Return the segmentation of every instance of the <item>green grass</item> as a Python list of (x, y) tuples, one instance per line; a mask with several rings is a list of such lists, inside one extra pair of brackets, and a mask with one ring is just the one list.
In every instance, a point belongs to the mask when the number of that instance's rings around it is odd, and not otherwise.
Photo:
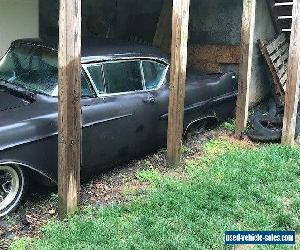
[[(99, 209), (87, 209), (80, 214), (63, 222), (51, 221), (44, 229), (44, 236), (40, 239), (23, 239), (15, 241), (10, 249), (39, 249), (43, 250), (78, 249), (198, 249), (223, 249), (224, 230), (293, 230), (300, 231), (300, 181), (300, 147), (286, 147), (278, 145), (245, 149), (224, 141), (214, 140), (204, 146), (204, 157), (186, 163), (187, 177), (183, 178), (162, 175), (152, 170), (142, 172), (137, 175), (143, 181), (148, 181), (154, 186), (146, 197), (141, 198), (127, 204), (117, 205)], [(252, 249), (293, 249), (286, 246), (263, 246)]]
[(157, 170), (151, 169), (140, 170), (136, 175), (137, 179), (141, 181), (153, 183), (159, 182), (161, 179), (161, 175)]
[(58, 202), (59, 198), (59, 197), (58, 193), (51, 193), (50, 197), (50, 201), (54, 202)]
[(223, 123), (222, 127), (226, 129), (228, 131), (233, 133), (234, 131), (235, 133), (235, 120), (231, 119)]

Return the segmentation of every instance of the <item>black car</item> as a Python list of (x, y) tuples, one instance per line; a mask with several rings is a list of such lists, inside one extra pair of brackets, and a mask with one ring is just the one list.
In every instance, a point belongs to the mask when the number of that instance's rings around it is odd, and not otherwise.
[[(82, 47), (82, 70), (81, 74), (82, 94), (81, 106), (82, 118), (82, 154), (81, 171), (83, 176), (89, 176), (114, 165), (148, 153), (166, 145), (169, 90), (169, 59), (156, 48), (109, 41), (84, 41)], [(58, 84), (57, 49), (37, 39), (24, 39), (13, 42), (11, 46), (0, 62), (0, 216), (7, 214), (16, 208), (24, 196), (27, 184), (32, 178), (36, 179), (44, 183), (57, 183), (57, 152)], [(234, 73), (218, 74), (204, 74), (196, 72), (188, 74), (186, 86), (184, 129), (185, 133), (194, 124), (204, 119), (213, 118), (221, 120), (232, 115), (235, 107), (236, 97), (236, 78)]]

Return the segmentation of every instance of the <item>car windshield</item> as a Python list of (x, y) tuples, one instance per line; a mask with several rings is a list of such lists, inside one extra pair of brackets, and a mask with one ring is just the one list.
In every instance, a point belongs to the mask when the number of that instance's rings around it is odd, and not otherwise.
[(40, 93), (52, 96), (56, 96), (57, 94), (58, 77), (57, 58), (57, 53), (50, 49), (39, 46), (21, 45), (13, 46), (0, 61), (0, 79), (18, 87), (20, 87), (28, 91)]

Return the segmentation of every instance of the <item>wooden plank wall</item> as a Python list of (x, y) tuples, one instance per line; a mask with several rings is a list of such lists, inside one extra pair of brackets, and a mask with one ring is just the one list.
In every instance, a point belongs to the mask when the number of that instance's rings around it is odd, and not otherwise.
[(205, 72), (212, 73), (221, 72), (221, 66), (227, 64), (234, 64), (238, 65), (240, 62), (241, 53), (240, 46), (232, 45), (197, 45), (193, 44), (188, 46), (188, 66)]

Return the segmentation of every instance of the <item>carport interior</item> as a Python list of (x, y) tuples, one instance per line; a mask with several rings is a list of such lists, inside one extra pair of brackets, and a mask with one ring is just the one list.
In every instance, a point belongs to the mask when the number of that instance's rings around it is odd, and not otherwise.
[[(128, 40), (157, 46), (170, 54), (171, 32), (172, 0), (94, 0), (82, 0), (82, 37), (104, 37), (122, 40)], [(240, 60), (241, 30), (243, 0), (213, 0), (207, 1), (191, 0), (189, 33), (188, 66), (200, 69), (205, 72), (222, 72), (233, 71), (238, 72), (238, 64)], [(53, 39), (57, 40), (58, 34), (58, 24), (59, 0), (31, 0), (25, 1), (17, 0), (10, 4), (2, 5), (0, 30), (1, 34), (5, 34), (0, 41), (0, 56), (2, 56), (8, 45), (14, 39), (37, 36), (49, 40)], [(274, 27), (274, 15), (270, 14), (268, 4), (270, 0), (257, 1), (254, 46), (253, 70), (250, 92), (250, 105), (259, 101), (270, 91), (266, 71), (262, 66), (264, 61), (259, 49), (257, 40), (261, 39), (271, 41), (277, 33)], [(21, 15), (17, 20), (14, 15)]]
[[(172, 7), (172, 0), (150, 0), (146, 2), (142, 0), (116, 0), (112, 1), (102, 0), (97, 1), (85, 0), (82, 4), (82, 38), (93, 37), (132, 41), (156, 46), (170, 54), (171, 37), (172, 33), (171, 25)], [(188, 65), (208, 73), (216, 72), (237, 71), (241, 56), (240, 47), (242, 6), (243, 2), (239, 0), (226, 1), (218, 0), (205, 1), (191, 0), (191, 14), (189, 32)], [(52, 1), (40, 0), (39, 9), (39, 36), (46, 40), (57, 40), (59, 28), (58, 24), (59, 0)], [(268, 12), (266, 1), (257, 1), (254, 40), (252, 36), (242, 44), (246, 47), (260, 39), (272, 40), (276, 32)], [(254, 75), (247, 80), (247, 84), (252, 85), (250, 89), (253, 93), (250, 102), (263, 96), (262, 87), (267, 86), (266, 80), (263, 76), (265, 73), (262, 66), (262, 58), (257, 47), (255, 46), (252, 65), (246, 67), (247, 75), (251, 70)], [(60, 30), (66, 31), (70, 27), (70, 23), (61, 22)], [(245, 5), (250, 5), (251, 1), (244, 0)], [(70, 97), (65, 94), (66, 99), (70, 105)], [(77, 18), (78, 23), (76, 27), (80, 27), (80, 18)], [(79, 59), (79, 45), (78, 54), (72, 53)], [(69, 10), (68, 14), (77, 15)], [(67, 81), (60, 81), (66, 86)], [(76, 8), (73, 2), (72, 10)], [(79, 90), (80, 85), (74, 86)], [(75, 110), (79, 111), (79, 104)], [(77, 73), (80, 67), (78, 62)], [(66, 66), (61, 64), (60, 69)], [(244, 62), (246, 57), (243, 52)], [(69, 76), (74, 76), (71, 71)], [(254, 95), (260, 92), (260, 96)], [(260, 88), (256, 88), (259, 84)]]
[[(95, 37), (131, 41), (157, 46), (166, 52), (170, 53), (171, 39), (172, 0), (151, 0), (147, 1), (141, 0), (101, 0), (97, 1), (91, 0), (82, 1), (82, 37)], [(227, 1), (219, 0), (204, 1), (192, 0), (191, 5), (189, 36), (188, 65), (206, 72), (217, 72), (238, 71), (238, 66), (240, 55), (240, 37), (242, 9), (242, 1), (238, 0)], [(39, 27), (40, 31), (40, 37), (44, 39), (57, 39), (58, 35), (58, 23), (59, 1), (40, 0), (40, 23)]]

